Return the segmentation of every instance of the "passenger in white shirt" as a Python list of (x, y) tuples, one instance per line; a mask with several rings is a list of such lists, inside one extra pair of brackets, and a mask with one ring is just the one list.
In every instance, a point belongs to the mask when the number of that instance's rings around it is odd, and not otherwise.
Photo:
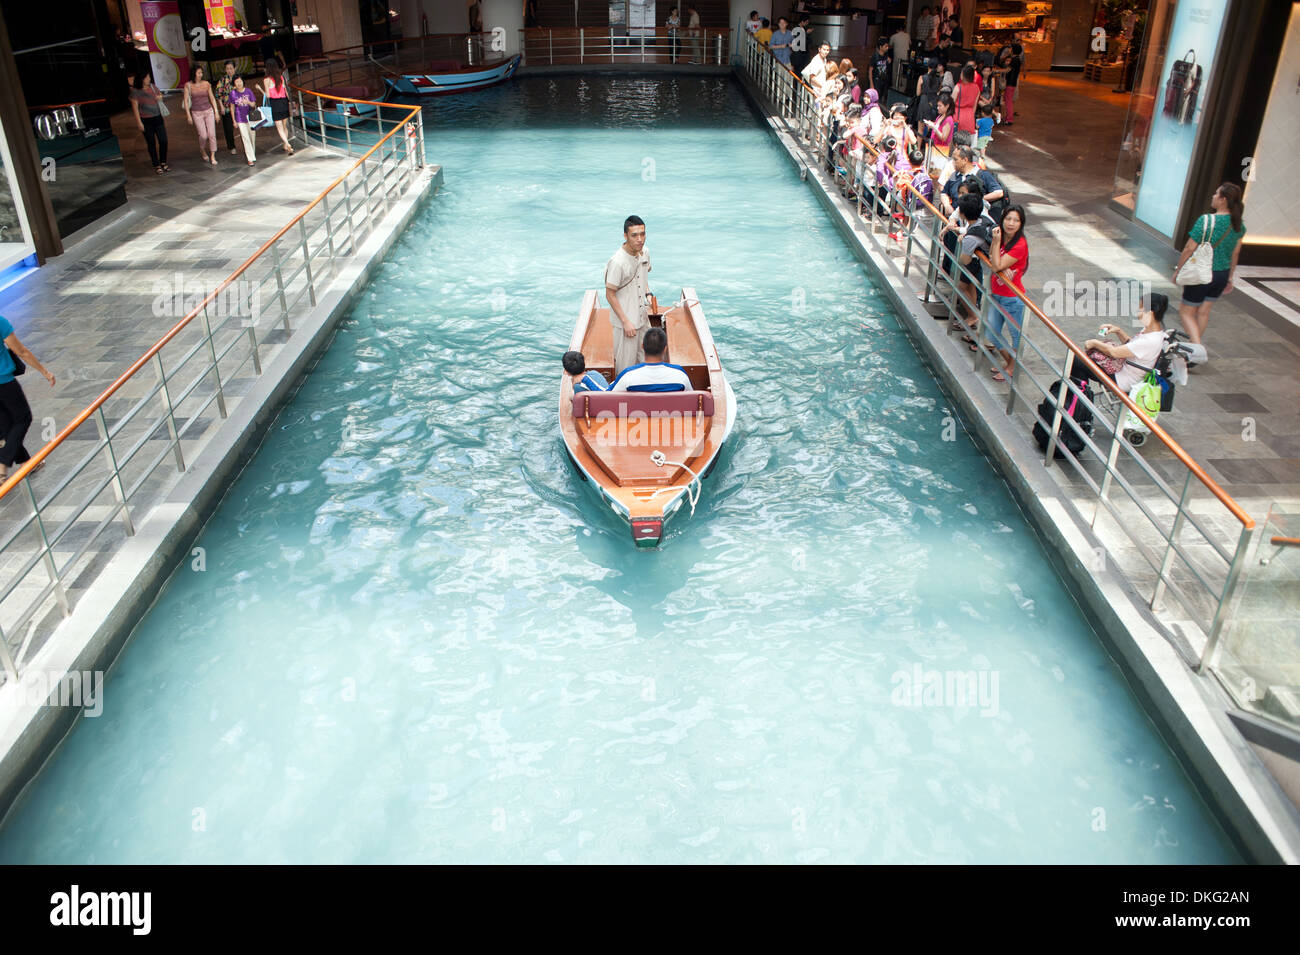
[(684, 369), (664, 361), (664, 354), (667, 348), (667, 336), (663, 328), (653, 327), (645, 332), (643, 340), (645, 359), (643, 363), (630, 366), (620, 373), (610, 387), (610, 391), (645, 392), (692, 391), (691, 382)]

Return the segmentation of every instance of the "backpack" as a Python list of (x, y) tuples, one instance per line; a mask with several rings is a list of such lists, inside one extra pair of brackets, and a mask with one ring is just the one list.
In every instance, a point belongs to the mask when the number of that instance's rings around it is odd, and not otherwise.
[[(1093, 414), (1074, 392), (1066, 390), (1066, 400), (1062, 410), (1062, 418), (1058, 433), (1057, 446), (1054, 450), (1054, 457), (1058, 459), (1065, 457), (1060, 448), (1062, 444), (1075, 457), (1085, 448), (1083, 434), (1091, 435)], [(1063, 382), (1059, 381), (1053, 385), (1050, 397), (1045, 398), (1037, 407), (1037, 420), (1033, 428), (1033, 435), (1040, 449), (1045, 451), (1048, 443), (1051, 423), (1056, 415), (1056, 397), (1065, 387)], [(1073, 383), (1090, 402), (1093, 397), (1089, 381), (1085, 379), (1072, 379)]]

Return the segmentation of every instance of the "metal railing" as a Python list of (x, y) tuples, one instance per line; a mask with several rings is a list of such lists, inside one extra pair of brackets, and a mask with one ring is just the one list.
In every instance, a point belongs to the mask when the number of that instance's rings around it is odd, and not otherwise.
[[(0, 485), (0, 559), (6, 566), (0, 589), (0, 671), (7, 680), (18, 679), (42, 620), (56, 610), (66, 617), (73, 610), (70, 581), (82, 586), (96, 546), (111, 546), (133, 535), (140, 512), (153, 504), (166, 482), (183, 472), (214, 411), (222, 420), (246, 381), (261, 375), (263, 351), (292, 337), (295, 317), (312, 306), (400, 196), (406, 192), (424, 164), (421, 108), (323, 96), (298, 88), (299, 114), (292, 129), (329, 147), (361, 152), (359, 159), (201, 300), (60, 432)], [(326, 100), (384, 112), (379, 122), (392, 124), (385, 134), (377, 123), (368, 134), (369, 145), (335, 138), (328, 127), (309, 131), (303, 116), (303, 104)], [(50, 489), (39, 492), (28, 477), (47, 461), (56, 476)]]
[(565, 65), (641, 65), (660, 64), (725, 66), (729, 62), (731, 30), (700, 29), (698, 36), (688, 36), (685, 28), (671, 35), (665, 26), (629, 33), (626, 28), (603, 27), (570, 29), (533, 28), (520, 30), (520, 46), (526, 66)]
[[(1158, 608), (1169, 593), (1206, 635), (1199, 659), (1186, 661), (1199, 672), (1214, 653), (1239, 579), (1256, 523), (1165, 431), (1139, 408), (1042, 309), (1019, 291), (1012, 289), (1025, 308), (1025, 325), (1014, 347), (1014, 372), (1007, 376), (1006, 414), (1032, 411), (1046, 398), (1053, 412), (1046, 418), (1032, 416), (1047, 432), (1043, 466), (1052, 467), (1057, 454), (1068, 465), (1075, 492), (1067, 496), (1080, 516), (1096, 529), (1100, 514), (1107, 512), (1155, 576), (1144, 581), (1134, 568), (1122, 568), (1136, 587), (1149, 587), (1151, 608)], [(979, 252), (980, 276), (962, 263), (940, 238), (946, 216), (892, 164), (880, 163), (885, 182), (877, 174), (879, 155), (868, 143), (858, 156), (837, 151), (828, 104), (766, 48), (749, 36), (742, 53), (742, 68), (814, 162), (855, 202), (857, 215), (868, 228), (868, 240), (883, 254), (901, 256), (901, 271), (923, 301), (959, 316), (962, 306), (978, 319), (970, 333), (976, 344), (973, 366), (1000, 370), (1004, 363), (990, 340), (989, 321), (995, 309), (1009, 327), (1018, 324), (990, 291), (991, 263)], [(1174, 477), (1168, 477), (1141, 456), (1124, 435), (1129, 414), (1138, 417), (1173, 460)], [(1087, 432), (1061, 410), (1073, 398), (1093, 413), (1093, 430)], [(1101, 381), (1096, 402), (1081, 390), (1071, 373), (1084, 366)], [(1062, 441), (1063, 426), (1083, 442), (1077, 456)]]

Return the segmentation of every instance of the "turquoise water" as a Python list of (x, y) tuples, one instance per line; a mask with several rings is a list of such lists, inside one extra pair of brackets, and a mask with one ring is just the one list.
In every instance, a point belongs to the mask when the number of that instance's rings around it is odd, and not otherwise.
[[(446, 187), (417, 217), (198, 540), (207, 567), (181, 566), (106, 683), (104, 716), (82, 721), (0, 832), (0, 862), (754, 861), (1009, 862), (1226, 862), (1238, 857), (1090, 631), (998, 477), (961, 429), (877, 290), (728, 81), (541, 78), (439, 103), (427, 112), (429, 158), (445, 165)], [(629, 212), (647, 219), (654, 291), (666, 302), (684, 285), (696, 286), (739, 400), (738, 428), (693, 517), (678, 515), (659, 550), (642, 552), (567, 465), (555, 422), (559, 363), (584, 289), (596, 287)], [(980, 697), (960, 699), (952, 675), (970, 672)]]

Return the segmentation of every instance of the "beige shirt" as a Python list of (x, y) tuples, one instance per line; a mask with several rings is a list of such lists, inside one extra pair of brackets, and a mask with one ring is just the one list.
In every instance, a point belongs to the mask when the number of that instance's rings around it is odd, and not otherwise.
[[(637, 329), (649, 325), (648, 276), (651, 266), (647, 250), (643, 248), (639, 259), (632, 256), (621, 245), (608, 262), (605, 271), (605, 286), (617, 289), (616, 297), (624, 314)], [(617, 323), (618, 317), (611, 307), (611, 320)]]

